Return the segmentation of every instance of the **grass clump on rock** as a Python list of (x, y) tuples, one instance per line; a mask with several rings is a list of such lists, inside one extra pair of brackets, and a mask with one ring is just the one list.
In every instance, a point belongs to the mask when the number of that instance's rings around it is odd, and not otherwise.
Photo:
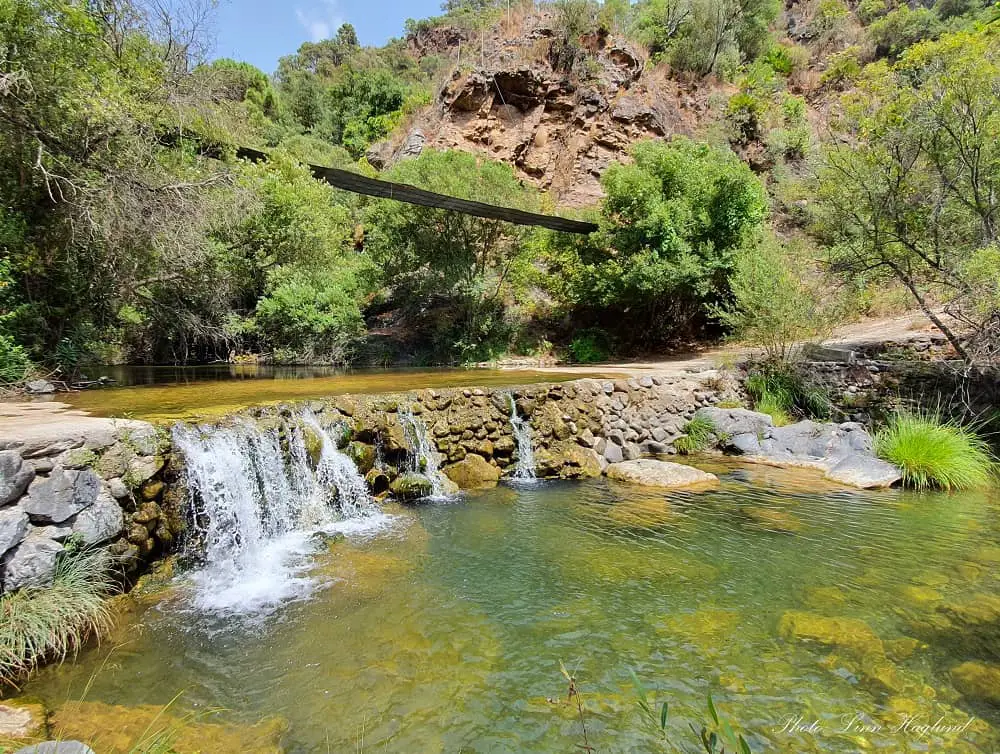
[(59, 561), (52, 586), (48, 588), (27, 587), (0, 598), (0, 682), (14, 684), (46, 659), (62, 659), (79, 648), (91, 636), (104, 632), (110, 626), (111, 616), (105, 600), (114, 585), (110, 564), (110, 557), (104, 550), (68, 550)]
[(901, 412), (890, 419), (887, 425), (875, 435), (875, 450), (879, 457), (899, 467), (902, 471), (904, 484), (915, 489), (963, 490), (986, 487), (991, 484), (997, 466), (988, 445), (973, 429), (941, 418), (938, 414), (926, 413)]
[(716, 434), (716, 426), (711, 419), (701, 416), (696, 416), (683, 427), (684, 435), (675, 440), (674, 446), (678, 453), (686, 455), (703, 451), (710, 447)]

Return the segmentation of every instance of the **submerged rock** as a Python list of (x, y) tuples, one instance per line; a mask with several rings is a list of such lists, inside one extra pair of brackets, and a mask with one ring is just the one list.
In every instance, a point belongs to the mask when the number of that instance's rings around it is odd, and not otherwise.
[(175, 754), (199, 754), (203, 752), (240, 752), (244, 754), (281, 754), (280, 739), (288, 725), (280, 718), (270, 718), (252, 726), (204, 722), (208, 715), (196, 715), (193, 720), (177, 717), (164, 707), (149, 705), (130, 707), (91, 702), (70, 702), (57, 709), (51, 719), (53, 733), (60, 739), (76, 739), (99, 744), (101, 754), (125, 754), (136, 750), (139, 744), (161, 737), (169, 737), (169, 750)]
[(485, 458), (477, 454), (469, 454), (459, 462), (446, 466), (442, 470), (445, 475), (461, 489), (476, 489), (493, 487), (498, 483), (500, 476), (500, 469), (490, 464)]
[(842, 617), (831, 618), (801, 611), (788, 611), (782, 615), (778, 627), (779, 635), (787, 640), (811, 642), (847, 649), (861, 656), (871, 654), (884, 655), (884, 648), (882, 642), (868, 624), (858, 619)]
[(611, 464), (607, 469), (606, 474), (611, 479), (646, 486), (659, 487), (668, 489), (689, 488), (705, 488), (717, 486), (720, 480), (714, 475), (686, 465), (650, 459), (640, 459)]
[(983, 664), (969, 661), (955, 667), (951, 671), (952, 683), (962, 695), (968, 699), (986, 702), (1000, 707), (1000, 666)]
[(411, 501), (431, 495), (433, 491), (433, 484), (426, 475), (410, 472), (399, 476), (390, 484), (390, 490), (395, 497), (402, 501)]
[(6, 700), (0, 703), (0, 740), (13, 739), (17, 740), (26, 739), (36, 739), (44, 734), (46, 721), (46, 710), (42, 704), (12, 700)]
[(803, 526), (802, 522), (791, 513), (771, 508), (754, 506), (741, 507), (739, 511), (758, 528), (768, 531), (780, 533), (796, 533), (802, 530)]

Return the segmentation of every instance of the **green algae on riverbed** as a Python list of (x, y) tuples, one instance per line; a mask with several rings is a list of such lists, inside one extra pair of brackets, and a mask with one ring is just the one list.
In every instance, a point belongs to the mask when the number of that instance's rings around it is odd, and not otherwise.
[(297, 373), (277, 372), (275, 377), (256, 377), (203, 380), (196, 371), (192, 380), (122, 387), (96, 388), (60, 397), (64, 401), (95, 416), (132, 418), (158, 422), (218, 418), (250, 406), (316, 399), (345, 394), (400, 392), (429, 388), (463, 387), (472, 384), (485, 387), (510, 386), (542, 382), (558, 382), (596, 376), (571, 372), (543, 372), (527, 370), (445, 369), (360, 371), (321, 376), (293, 376)]
[[(26, 690), (55, 706), (78, 695), (96, 672), (87, 700), (114, 705), (164, 705), (182, 689), (177, 711), (224, 708), (223, 720), (250, 725), (273, 715), (287, 720), (286, 751), (571, 751), (581, 740), (577, 710), (566, 703), (561, 661), (579, 678), (591, 744), (601, 753), (665, 750), (640, 722), (629, 672), (633, 669), (656, 699), (671, 702), (671, 739), (691, 743), (687, 722), (704, 723), (707, 693), (749, 738), (754, 751), (813, 752), (906, 751), (993, 752), (1000, 744), (1000, 712), (982, 699), (963, 698), (954, 684), (975, 692), (990, 669), (954, 669), (983, 654), (966, 639), (989, 640), (1000, 575), (990, 564), (1000, 531), (1000, 510), (988, 496), (845, 491), (792, 483), (787, 489), (769, 469), (763, 485), (752, 468), (728, 464), (716, 491), (655, 494), (602, 480), (502, 487), (416, 508), (390, 507), (394, 525), (378, 533), (327, 542), (316, 551), (311, 574), (327, 586), (261, 620), (219, 619), (195, 612), (184, 600), (184, 579), (152, 606), (145, 602), (121, 629), (133, 638), (100, 670), (110, 646), (85, 651), (75, 664), (46, 669)], [(781, 533), (747, 524), (746, 508), (793, 512), (802, 529)], [(942, 602), (913, 601), (910, 586), (934, 588)], [(939, 719), (948, 730), (925, 730)]]

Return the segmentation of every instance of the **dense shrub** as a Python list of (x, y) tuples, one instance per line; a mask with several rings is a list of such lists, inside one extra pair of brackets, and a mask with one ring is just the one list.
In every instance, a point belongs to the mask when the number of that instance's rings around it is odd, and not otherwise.
[(599, 329), (588, 329), (577, 334), (569, 345), (569, 350), (574, 362), (583, 364), (596, 363), (608, 360), (610, 354), (609, 339), (607, 333)]
[(701, 452), (709, 448), (718, 431), (713, 421), (706, 417), (697, 416), (690, 421), (686, 423), (682, 429), (683, 435), (674, 441), (674, 446), (678, 453), (685, 455)]
[(946, 490), (959, 490), (986, 487), (992, 483), (996, 466), (988, 445), (973, 429), (945, 420), (935, 413), (924, 414), (904, 412), (892, 416), (887, 425), (875, 435), (875, 449), (878, 456), (896, 465), (902, 470), (904, 484), (917, 489), (936, 488)]
[(921, 7), (914, 9), (904, 4), (874, 22), (868, 28), (869, 36), (875, 47), (875, 56), (895, 59), (907, 48), (923, 40), (936, 38), (943, 29), (940, 19), (932, 9)]
[(576, 323), (601, 326), (623, 342), (633, 345), (657, 345), (705, 325), (706, 305), (720, 301), (728, 292), (728, 280), (738, 253), (752, 241), (768, 210), (763, 185), (732, 152), (680, 138), (668, 143), (644, 142), (633, 147), (634, 164), (611, 164), (601, 180), (607, 196), (602, 204), (601, 232), (589, 238), (545, 237), (543, 255), (550, 272), (543, 281), (562, 306), (573, 312)]
[(789, 415), (796, 414), (801, 416), (823, 419), (829, 417), (832, 406), (829, 396), (825, 390), (809, 384), (793, 364), (786, 361), (772, 359), (761, 362), (753, 366), (746, 381), (746, 390), (754, 402), (757, 411), (770, 414), (776, 419), (775, 413)]
[(15, 383), (24, 379), (29, 373), (33, 366), (25, 349), (14, 341), (12, 337), (0, 333), (0, 383)]

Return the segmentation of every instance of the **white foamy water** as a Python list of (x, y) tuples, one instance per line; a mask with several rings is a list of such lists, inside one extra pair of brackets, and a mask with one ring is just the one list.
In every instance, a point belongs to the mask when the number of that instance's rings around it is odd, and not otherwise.
[[(285, 450), (277, 427), (264, 429), (248, 421), (222, 427), (195, 427), (179, 424), (174, 430), (174, 442), (184, 459), (195, 531), (189, 546), (203, 565), (188, 576), (194, 590), (190, 601), (195, 609), (220, 615), (267, 614), (287, 601), (307, 597), (318, 585), (308, 574), (313, 556), (322, 543), (322, 534), (344, 533), (355, 537), (385, 528), (391, 518), (380, 513), (368, 493), (366, 483), (351, 460), (338, 449), (336, 441), (311, 412), (306, 412), (284, 424)], [(318, 457), (311, 463), (306, 434), (311, 433), (319, 443)]]
[(534, 454), (532, 444), (532, 429), (529, 418), (518, 416), (516, 404), (511, 395), (510, 400), (511, 405), (510, 422), (517, 447), (517, 460), (511, 479), (521, 482), (530, 482), (536, 479)]
[(409, 463), (409, 471), (425, 475), (430, 481), (432, 486), (431, 499), (443, 500), (448, 498), (445, 489), (444, 476), (440, 469), (440, 455), (432, 444), (426, 423), (420, 418), (408, 411), (400, 410), (398, 414), (399, 421), (410, 444), (411, 452), (408, 457)]

